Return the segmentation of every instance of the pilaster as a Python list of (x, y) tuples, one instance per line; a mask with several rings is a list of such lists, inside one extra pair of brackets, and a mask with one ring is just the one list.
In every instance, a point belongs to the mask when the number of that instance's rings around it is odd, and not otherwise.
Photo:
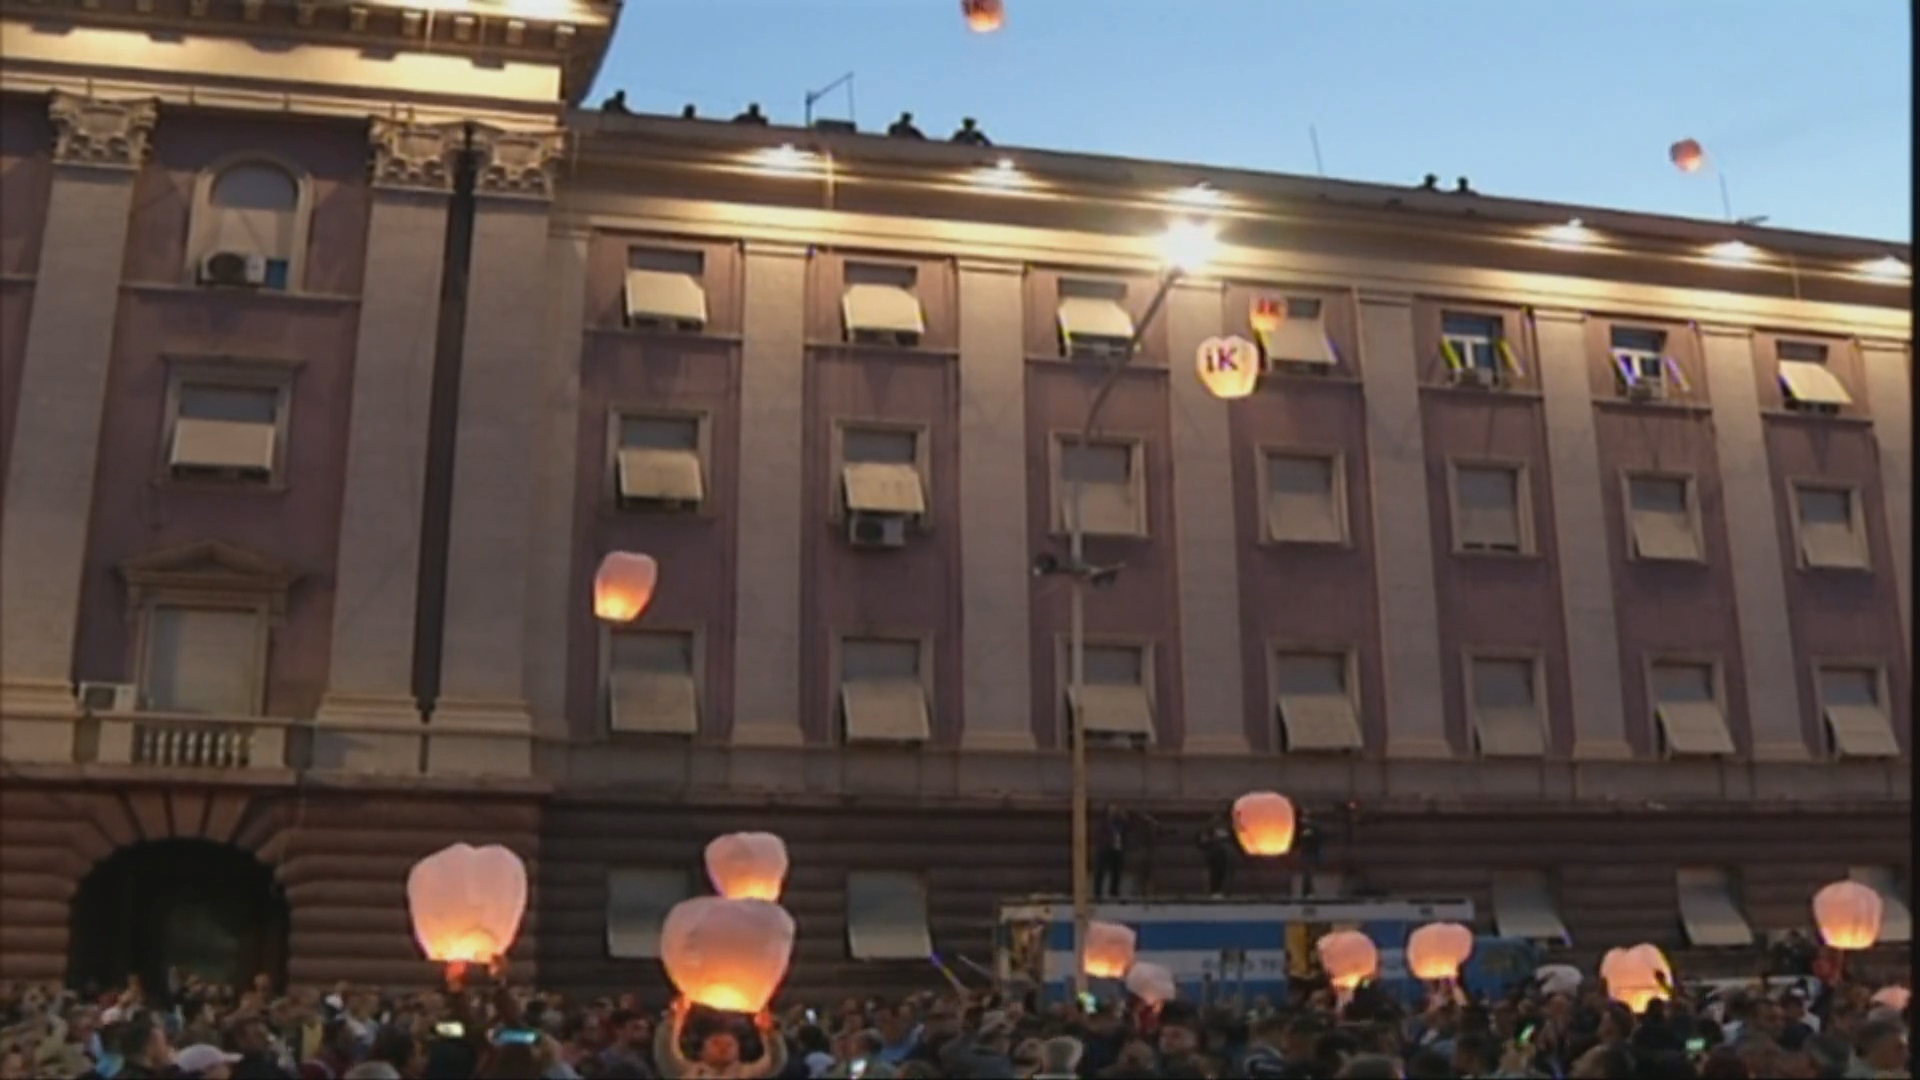
[(1912, 555), (1913, 447), (1912, 356), (1909, 342), (1872, 339), (1860, 342), (1868, 398), (1879, 455), (1879, 468), (1894, 580), (1906, 654), (1912, 656)]

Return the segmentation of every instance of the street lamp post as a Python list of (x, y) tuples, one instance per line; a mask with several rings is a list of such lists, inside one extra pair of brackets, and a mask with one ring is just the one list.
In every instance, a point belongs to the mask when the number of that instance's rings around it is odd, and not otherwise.
[(1080, 711), (1085, 689), (1085, 593), (1095, 569), (1086, 564), (1081, 475), (1102, 407), (1163, 306), (1173, 286), (1188, 271), (1207, 262), (1214, 241), (1212, 232), (1197, 224), (1177, 223), (1162, 240), (1165, 265), (1158, 287), (1122, 353), (1111, 361), (1088, 406), (1078, 441), (1074, 446), (1080, 465), (1067, 471), (1068, 564), (1063, 569), (1070, 577), (1069, 674), (1072, 793), (1072, 899), (1074, 915), (1074, 984), (1077, 995), (1088, 992), (1085, 953), (1091, 914), (1090, 859), (1090, 796), (1087, 766), (1087, 735)]

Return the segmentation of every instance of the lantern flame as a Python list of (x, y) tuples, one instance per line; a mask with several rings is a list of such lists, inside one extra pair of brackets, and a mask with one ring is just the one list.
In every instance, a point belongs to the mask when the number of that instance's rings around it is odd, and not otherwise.
[(1244, 794), (1234, 804), (1232, 816), (1236, 835), (1243, 850), (1249, 855), (1257, 857), (1272, 857), (1285, 855), (1290, 851), (1295, 835), (1295, 810), (1288, 797), (1269, 791)]
[(1005, 20), (1005, 11), (1004, 0), (962, 0), (961, 7), (968, 26), (975, 33), (990, 33), (1001, 29)]
[(1329, 981), (1336, 990), (1350, 993), (1378, 970), (1378, 951), (1371, 940), (1358, 931), (1333, 931), (1321, 937), (1316, 944), (1316, 950)]
[(765, 1008), (783, 982), (790, 964), (795, 932), (794, 919), (778, 905), (764, 900), (699, 897), (678, 903), (668, 914), (661, 929), (661, 961), (672, 984), (693, 1003), (724, 1012), (757, 1013)]
[(596, 573), (594, 581), (594, 611), (597, 618), (612, 623), (630, 623), (646, 609), (652, 598), (658, 578), (657, 562), (648, 555), (615, 550), (604, 557)]
[(509, 849), (496, 845), (478, 848), (463, 843), (450, 846), (419, 861), (410, 871), (407, 882), (409, 910), (416, 939), (430, 960), (449, 963), (488, 963), (508, 952), (515, 939), (527, 905), (528, 885), (524, 863)]
[(763, 832), (743, 832), (721, 836), (710, 842), (705, 853), (706, 868), (716, 891), (724, 898), (779, 901), (789, 866), (786, 846), (779, 836)]
[(1087, 975), (1096, 978), (1122, 978), (1133, 965), (1137, 939), (1136, 933), (1124, 925), (1102, 921), (1093, 921), (1088, 925), (1084, 953), (1084, 967)]
[(1642, 944), (1628, 949), (1612, 949), (1604, 956), (1600, 966), (1600, 972), (1610, 998), (1628, 1006), (1635, 1014), (1643, 1013), (1652, 1000), (1669, 998), (1673, 981), (1671, 968), (1663, 953), (1654, 945)]
[(1457, 979), (1459, 970), (1473, 951), (1474, 937), (1470, 929), (1458, 923), (1442, 922), (1419, 927), (1409, 937), (1406, 949), (1407, 966), (1416, 978), (1428, 981)]
[(1852, 951), (1871, 948), (1879, 938), (1882, 923), (1884, 903), (1878, 893), (1870, 887), (1858, 882), (1847, 880), (1832, 883), (1819, 890), (1812, 900), (1813, 914), (1821, 935), (1827, 945), (1837, 950)]
[(1693, 173), (1699, 171), (1705, 163), (1706, 157), (1703, 147), (1697, 140), (1686, 138), (1671, 144), (1669, 152), (1670, 160), (1682, 173)]

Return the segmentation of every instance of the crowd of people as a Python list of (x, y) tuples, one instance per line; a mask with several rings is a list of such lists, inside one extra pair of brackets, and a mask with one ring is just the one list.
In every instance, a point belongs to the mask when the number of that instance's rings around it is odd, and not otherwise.
[(1485, 1002), (1439, 993), (1423, 1007), (1408, 1007), (1366, 987), (1342, 1001), (1322, 984), (1296, 982), (1287, 1001), (1043, 1003), (1033, 991), (945, 989), (891, 1002), (847, 1000), (834, 1007), (793, 1006), (749, 1019), (675, 1003), (662, 1011), (630, 994), (581, 1002), (499, 980), (477, 988), (457, 979), (443, 991), (393, 994), (350, 985), (278, 993), (264, 976), (244, 991), (185, 980), (174, 991), (150, 997), (135, 980), (118, 992), (91, 996), (41, 988), (0, 987), (0, 1012), (6, 1023), (0, 1078), (269, 1080), (557, 1080), (802, 1078), (1003, 1080), (1007, 1078), (1472, 1078), (1907, 1078), (1910, 1007), (1855, 983), (1808, 980), (1781, 991), (1762, 982), (1713, 990), (1683, 987), (1638, 1015), (1608, 999), (1594, 979), (1573, 993), (1548, 993), (1537, 983)]

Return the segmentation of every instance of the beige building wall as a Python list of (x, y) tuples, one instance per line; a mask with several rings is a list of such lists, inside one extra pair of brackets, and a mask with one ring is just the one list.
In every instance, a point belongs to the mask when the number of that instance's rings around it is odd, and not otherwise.
[(1912, 621), (1913, 413), (1912, 390), (1912, 356), (1910, 342), (1873, 338), (1861, 340), (1868, 395), (1879, 452), (1879, 469), (1893, 564), (1894, 589), (1898, 597), (1904, 644), (1910, 658), (1913, 647)]

